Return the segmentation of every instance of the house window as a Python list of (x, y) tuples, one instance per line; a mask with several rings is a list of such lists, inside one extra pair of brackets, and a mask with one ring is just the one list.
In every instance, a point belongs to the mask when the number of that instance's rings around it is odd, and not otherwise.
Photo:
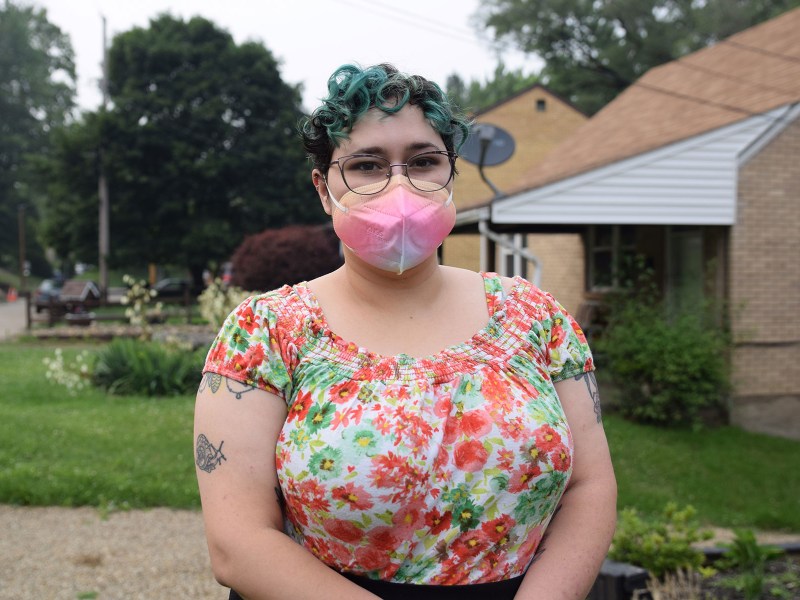
[(545, 112), (546, 110), (546, 100), (541, 98), (536, 100), (536, 108), (537, 112)]
[(635, 256), (636, 226), (624, 225), (598, 225), (589, 227), (588, 244), (588, 288), (592, 291), (604, 291), (617, 288), (620, 284), (622, 268)]

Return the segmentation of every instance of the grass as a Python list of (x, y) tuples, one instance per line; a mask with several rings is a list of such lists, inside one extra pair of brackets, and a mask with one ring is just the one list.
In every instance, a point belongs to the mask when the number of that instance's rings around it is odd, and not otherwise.
[[(192, 396), (166, 398), (110, 397), (93, 388), (73, 397), (43, 377), (42, 358), (52, 355), (55, 345), (21, 341), (14, 344), (0, 344), (0, 432), (0, 502), (16, 504), (117, 507), (142, 507), (161, 506), (188, 508), (199, 507), (192, 455)], [(800, 473), (800, 442), (751, 433), (730, 427), (702, 431), (672, 430), (636, 425), (610, 414), (603, 417), (619, 484), (619, 507), (634, 507), (645, 516), (658, 516), (668, 501), (694, 505), (703, 524), (800, 532), (800, 479), (792, 474)], [(61, 345), (67, 357), (87, 346)]]
[[(111, 397), (96, 389), (85, 390), (74, 396), (44, 378), (43, 357), (52, 355), (54, 346), (28, 345), (0, 344), (0, 440), (0, 502), (16, 504), (139, 508), (157, 506), (191, 508), (199, 506), (192, 454), (192, 425), (193, 399), (188, 396), (167, 398)], [(65, 357), (77, 354), (80, 346), (64, 347)]]
[(682, 505), (690, 504), (697, 509), (699, 519), (709, 524), (728, 527), (750, 527), (800, 532), (800, 478), (792, 474), (800, 473), (800, 442), (748, 432), (734, 427), (724, 427), (696, 432), (688, 430), (672, 430), (633, 424), (613, 415), (603, 418), (618, 479), (620, 507), (633, 506), (644, 514), (655, 515), (670, 499)]

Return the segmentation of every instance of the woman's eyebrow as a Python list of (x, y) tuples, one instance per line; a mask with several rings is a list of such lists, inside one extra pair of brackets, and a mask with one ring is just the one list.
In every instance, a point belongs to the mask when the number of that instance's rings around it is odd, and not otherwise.
[[(421, 151), (431, 149), (437, 150), (441, 149), (433, 142), (425, 142), (421, 141), (412, 143), (406, 146), (406, 151)], [(364, 154), (387, 155), (385, 147), (376, 146), (370, 146), (357, 149), (353, 151), (353, 154)]]

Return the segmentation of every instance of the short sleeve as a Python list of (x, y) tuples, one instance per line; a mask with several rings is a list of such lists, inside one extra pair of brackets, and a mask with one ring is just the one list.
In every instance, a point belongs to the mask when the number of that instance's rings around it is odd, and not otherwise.
[(276, 313), (270, 305), (268, 295), (250, 297), (239, 305), (226, 319), (208, 353), (203, 371), (215, 373), (278, 395), (285, 400), (290, 393), (291, 378), (281, 351), (281, 345), (279, 339), (279, 320)]
[(584, 333), (577, 322), (560, 303), (548, 295), (548, 316), (543, 328), (547, 333), (547, 344), (548, 370), (553, 381), (564, 380), (594, 370), (593, 358)]

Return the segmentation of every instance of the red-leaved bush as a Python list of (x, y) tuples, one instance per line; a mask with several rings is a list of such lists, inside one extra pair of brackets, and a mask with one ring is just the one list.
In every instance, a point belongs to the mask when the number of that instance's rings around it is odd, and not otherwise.
[(329, 223), (321, 225), (295, 225), (277, 229), (272, 229), (247, 237), (235, 251), (231, 259), (233, 270), (232, 283), (246, 290), (255, 291), (268, 291), (284, 285), (312, 279), (332, 271), (342, 265), (338, 239)]

